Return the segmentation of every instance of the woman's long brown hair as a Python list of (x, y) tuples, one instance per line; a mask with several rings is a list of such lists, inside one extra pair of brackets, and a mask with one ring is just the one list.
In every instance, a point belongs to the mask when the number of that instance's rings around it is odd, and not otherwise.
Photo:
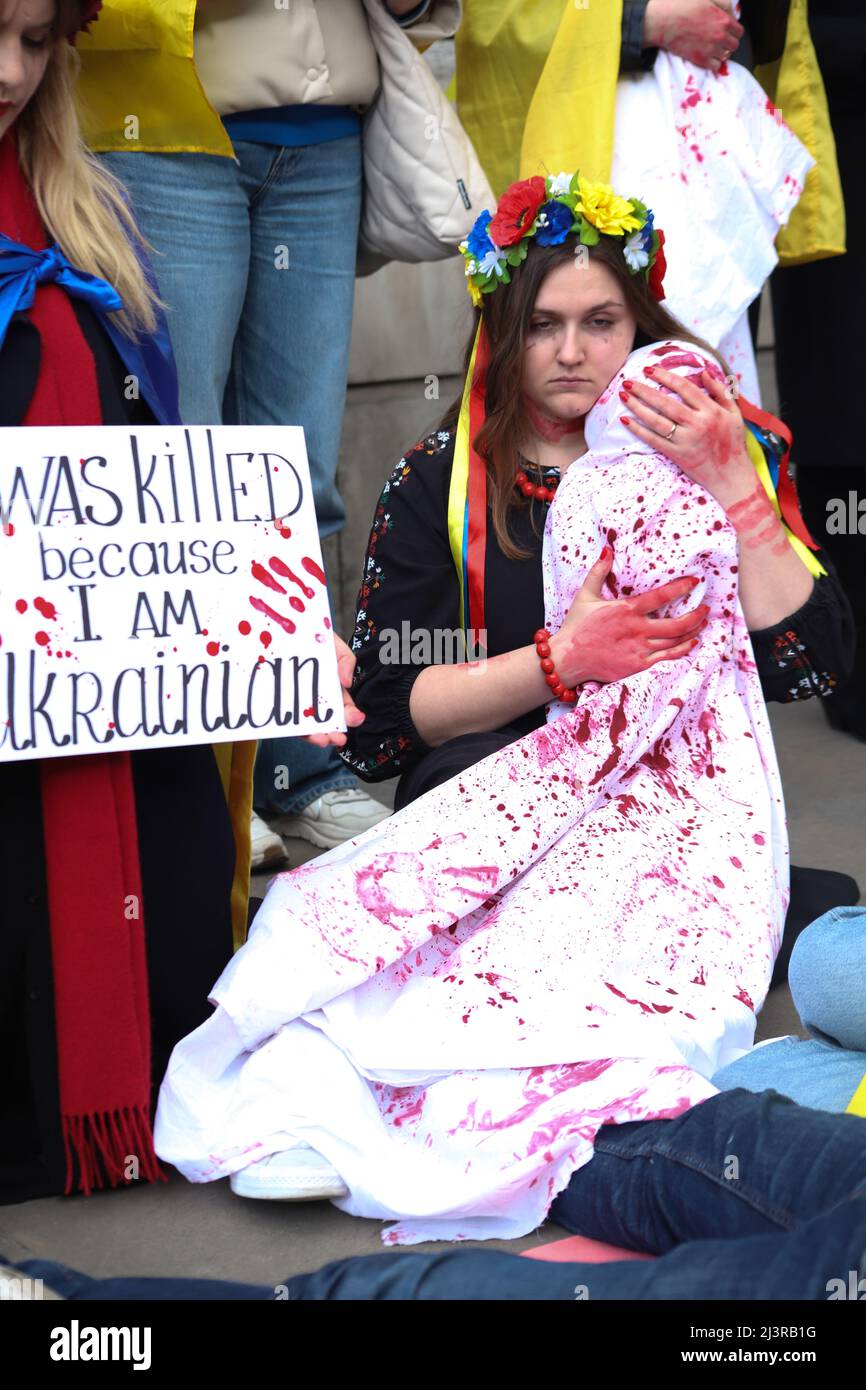
[[(485, 296), (482, 309), (477, 310), (465, 356), (464, 373), (468, 369), (478, 321), (482, 315), (490, 347), (486, 387), (486, 419), (474, 439), (474, 447), (487, 464), (489, 502), (497, 542), (504, 554), (513, 559), (526, 558), (528, 553), (516, 545), (509, 531), (509, 517), (515, 509), (532, 505), (514, 486), (524, 425), (522, 394), (524, 347), (531, 316), (542, 282), (551, 271), (574, 260), (575, 244), (571, 237), (562, 246), (544, 247), (531, 241), (525, 261), (511, 272), (511, 283)], [(638, 324), (633, 349), (670, 338), (689, 341), (720, 361), (726, 372), (726, 365), (710, 345), (690, 332), (652, 296), (642, 276), (629, 273), (620, 241), (603, 235), (598, 244), (588, 249), (590, 258), (601, 262), (613, 273), (625, 302)], [(443, 418), (439, 428), (453, 429), (459, 416), (462, 391)]]

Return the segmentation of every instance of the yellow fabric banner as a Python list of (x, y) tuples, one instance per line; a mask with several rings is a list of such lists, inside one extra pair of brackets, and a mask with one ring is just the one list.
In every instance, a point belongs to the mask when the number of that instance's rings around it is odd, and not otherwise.
[(235, 845), (235, 871), (231, 893), (231, 906), (234, 948), (238, 949), (246, 941), (250, 882), (251, 856), (251, 842), (250, 831), (253, 795), (253, 771), (257, 747), (255, 740), (212, 745), (229, 809)]
[(514, 179), (578, 168), (589, 178), (607, 181), (610, 173), (620, 46), (622, 0), (591, 4), (585, 0), (497, 0), (465, 0), (463, 20), (456, 39), (456, 80), (458, 113), (476, 149), (497, 199)]
[(755, 74), (789, 126), (806, 146), (817, 162), (807, 177), (803, 194), (775, 243), (781, 265), (794, 265), (845, 253), (845, 211), (834, 140), (823, 81), (808, 27), (807, 0), (790, 0), (785, 50), (780, 61), (756, 68)]
[(220, 119), (208, 101), (195, 68), (193, 34), (196, 0), (106, 0), (98, 21), (89, 34), (80, 34), (77, 44), (82, 63), (77, 95), (84, 139), (96, 151), (124, 150), (209, 153), (233, 157), (233, 147)]
[(851, 1113), (859, 1116), (866, 1117), (866, 1076), (865, 1074), (847, 1108), (847, 1113)]

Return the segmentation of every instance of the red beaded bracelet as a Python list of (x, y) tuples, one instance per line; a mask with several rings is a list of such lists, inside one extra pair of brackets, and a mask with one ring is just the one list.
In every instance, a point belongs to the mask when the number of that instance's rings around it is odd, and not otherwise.
[(551, 657), (550, 640), (550, 632), (543, 628), (536, 631), (533, 638), (541, 667), (546, 682), (553, 692), (553, 697), (568, 703), (576, 702), (577, 692), (575, 688), (566, 687), (557, 674)]

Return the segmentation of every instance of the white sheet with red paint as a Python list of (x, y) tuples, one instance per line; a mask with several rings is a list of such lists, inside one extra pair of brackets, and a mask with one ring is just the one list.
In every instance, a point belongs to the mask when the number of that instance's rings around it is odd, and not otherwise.
[(652, 360), (693, 376), (704, 362), (686, 345), (669, 344), (636, 352), (586, 420), (590, 451), (568, 469), (550, 515), (545, 564), (549, 623), (555, 627), (607, 539), (616, 551), (611, 593), (637, 591), (686, 573), (700, 575), (699, 589), (671, 611), (708, 600), (713, 614), (696, 655), (603, 687), (585, 686), (577, 707), (553, 706), (552, 722), (429, 794), (378, 827), (273, 883), (244, 946), (214, 986), (214, 1016), (176, 1048), (161, 1092), (156, 1131), (158, 1153), (195, 1182), (221, 1178), (301, 1135), (335, 1164), (351, 1191), (339, 1205), (355, 1215), (396, 1220), (385, 1241), (520, 1235), (538, 1225), (572, 1173), (591, 1158), (595, 1132), (605, 1123), (674, 1115), (715, 1093), (707, 1077), (749, 1047), (783, 924), (787, 895), (787, 855), (780, 785), (768, 721), (737, 596), (737, 540), (718, 505), (669, 461), (646, 450), (617, 422), (619, 381)]
[(611, 180), (615, 188), (637, 196), (653, 209), (656, 225), (665, 230), (668, 269), (665, 278), (667, 307), (683, 323), (723, 353), (747, 398), (760, 403), (760, 390), (746, 312), (778, 261), (774, 241), (795, 207), (814, 161), (747, 68), (731, 61), (723, 75), (717, 75), (663, 50), (659, 52), (651, 73), (624, 76), (618, 82)]

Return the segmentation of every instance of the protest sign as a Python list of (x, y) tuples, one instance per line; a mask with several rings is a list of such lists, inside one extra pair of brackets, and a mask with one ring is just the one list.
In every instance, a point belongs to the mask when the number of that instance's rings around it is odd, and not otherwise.
[(326, 587), (302, 429), (284, 426), (154, 427), (0, 428), (0, 761), (324, 732), (345, 728)]

